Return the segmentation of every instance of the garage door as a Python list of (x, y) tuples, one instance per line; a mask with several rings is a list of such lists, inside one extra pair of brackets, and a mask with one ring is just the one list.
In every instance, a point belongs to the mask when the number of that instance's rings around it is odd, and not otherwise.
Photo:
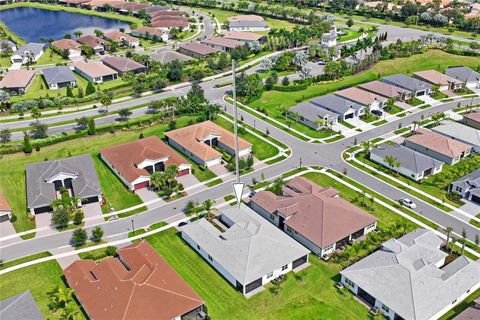
[(354, 118), (354, 113), (350, 113), (344, 116), (345, 119), (349, 119)]
[(472, 195), (471, 200), (473, 202), (480, 204), (480, 197), (475, 195)]
[(5, 215), (0, 216), (0, 222), (8, 221), (9, 219), (9, 215), (7, 214), (3, 214)]
[(179, 172), (177, 176), (182, 176), (186, 175), (190, 173), (190, 169), (186, 169), (179, 171)]
[(418, 91), (416, 94), (416, 96), (421, 96), (425, 95), (425, 91)]
[(142, 182), (134, 185), (134, 189), (136, 190), (150, 186), (149, 185), (149, 181), (144, 181), (146, 182)]

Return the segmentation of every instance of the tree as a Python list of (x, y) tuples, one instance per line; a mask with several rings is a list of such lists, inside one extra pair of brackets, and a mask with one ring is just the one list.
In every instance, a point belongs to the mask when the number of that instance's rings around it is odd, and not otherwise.
[(186, 212), (187, 214), (192, 212), (197, 206), (197, 205), (194, 200), (189, 200), (186, 204), (184, 210), (185, 214)]
[(438, 126), (443, 119), (445, 118), (445, 114), (443, 112), (441, 113), (435, 113), (431, 115), (431, 118), (433, 122), (433, 126)]
[(86, 89), (86, 94), (87, 96), (92, 94), (96, 92), (96, 90), (93, 84), (94, 83), (88, 82)]
[(205, 77), (205, 72), (202, 70), (195, 70), (192, 74), (192, 79), (196, 81), (199, 81)]
[(324, 74), (327, 80), (334, 80), (343, 77), (344, 73), (344, 68), (340, 62), (334, 61), (328, 62), (324, 69)]
[(47, 137), (48, 126), (45, 124), (38, 122), (36, 122), (32, 124), (31, 127), (32, 128), (30, 132), (32, 136), (38, 139), (42, 139)]
[(462, 232), (462, 242), (461, 255), (464, 255), (465, 246), (467, 239), (466, 241), (467, 233), (466, 235), (466, 231), (463, 227)]
[(370, 150), (373, 148), (373, 144), (370, 140), (366, 140), (361, 143), (361, 147), (362, 147), (364, 153), (365, 153), (364, 157), (364, 161), (365, 163), (365, 159), (368, 158), (369, 154), (370, 154)]
[(213, 205), (215, 204), (215, 200), (209, 199), (208, 199), (203, 202), (202, 207), (205, 212), (208, 218), (210, 216), (213, 210)]
[(30, 142), (30, 138), (26, 131), (25, 133), (24, 131), (23, 147), (23, 151), (28, 154), (32, 152), (32, 146)]
[(266, 189), (269, 191), (277, 195), (281, 195), (282, 194), (282, 190), (286, 183), (282, 178), (278, 178), (273, 181), (273, 183)]
[(107, 112), (108, 112), (108, 106), (111, 105), (112, 102), (112, 98), (110, 94), (103, 94), (100, 99), (100, 103), (104, 106)]
[(36, 121), (38, 124), (38, 118), (42, 117), (41, 116), (41, 113), (38, 107), (34, 107), (31, 111), (31, 115)]
[(96, 129), (95, 122), (93, 118), (89, 118), (88, 121), (88, 134), (91, 135), (95, 135), (96, 133)]
[(83, 44), (79, 47), (81, 48), (81, 53), (87, 58), (89, 58), (96, 54), (95, 53), (94, 49), (89, 46)]
[(95, 28), (94, 32), (97, 37), (100, 37), (104, 35), (102, 34), (104, 34), (102, 30), (96, 29)]
[(7, 143), (11, 141), (11, 134), (10, 130), (6, 128), (7, 129), (4, 129), (0, 130), (0, 142), (3, 143)]
[(167, 64), (167, 77), (171, 82), (179, 81), (182, 79), (183, 75), (183, 66), (181, 62), (177, 60), (175, 60)]
[(121, 108), (123, 109), (120, 109), (118, 113), (122, 119), (126, 121), (132, 113), (132, 111), (130, 111), (130, 110), (126, 108)]
[(54, 209), (51, 220), (53, 225), (57, 227), (58, 228), (62, 228), (68, 225), (68, 224), (70, 220), (70, 214), (68, 211), (67, 207), (61, 205), (54, 208)]
[(350, 17), (347, 21), (347, 23), (346, 23), (349, 28), (351, 28), (352, 27), (354, 23), (352, 19)]
[(98, 242), (100, 242), (102, 238), (104, 233), (103, 229), (99, 226), (96, 226), (92, 231), (92, 237), (93, 241)]
[(169, 120), (168, 127), (169, 131), (174, 130), (176, 127), (176, 120), (171, 120), (170, 122)]
[(282, 84), (283, 86), (287, 86), (291, 83), (290, 82), (288, 78), (288, 77), (285, 76), (282, 80)]
[(85, 244), (87, 240), (88, 237), (86, 232), (84, 229), (80, 228), (74, 230), (72, 234), (71, 243), (75, 246), (81, 246)]
[[(69, 288), (65, 287), (56, 286), (50, 288), (47, 292), (50, 301), (48, 305), (49, 309), (54, 312), (65, 309), (69, 309), (69, 306), (74, 306), (73, 299), (73, 290)], [(67, 318), (66, 316), (62, 318)]]
[(265, 87), (267, 91), (272, 90), (275, 84), (274, 80), (272, 76), (269, 76), (265, 81)]
[(446, 245), (447, 249), (450, 241), (450, 235), (453, 230), (453, 228), (451, 227), (447, 227), (446, 230), (447, 234)]
[(73, 223), (76, 225), (80, 225), (82, 223), (84, 216), (83, 211), (81, 210), (76, 210), (73, 217)]
[(66, 96), (69, 97), (74, 97), (72, 90), (72, 88), (68, 85), (67, 84), (66, 91)]
[(392, 156), (388, 156), (384, 159), (387, 164), (388, 164), (390, 173), (393, 167), (397, 167), (397, 163), (399, 163), (399, 160), (396, 158)]
[(82, 36), (83, 32), (78, 30), (74, 32), (74, 35), (78, 38)]
[(77, 118), (75, 120), (77, 124), (77, 127), (80, 129), (85, 129), (88, 125), (89, 119), (88, 119), (84, 116), (85, 117)]

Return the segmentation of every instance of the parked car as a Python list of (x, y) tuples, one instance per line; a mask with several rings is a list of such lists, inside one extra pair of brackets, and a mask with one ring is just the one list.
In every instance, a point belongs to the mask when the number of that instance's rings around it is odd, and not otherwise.
[(383, 114), (384, 113), (380, 110), (372, 110), (371, 113), (378, 116), (382, 116)]
[(403, 198), (399, 200), (400, 204), (405, 206), (411, 209), (415, 209), (416, 208), (416, 204), (414, 202), (407, 198)]
[(256, 196), (256, 192), (254, 191), (253, 191), (249, 194), (249, 198), (252, 198), (255, 194)]
[(185, 222), (180, 222), (178, 226), (181, 227), (187, 225), (188, 223), (184, 221)]
[(329, 259), (329, 255), (325, 254), (321, 256), (321, 259), (325, 261), (328, 261)]

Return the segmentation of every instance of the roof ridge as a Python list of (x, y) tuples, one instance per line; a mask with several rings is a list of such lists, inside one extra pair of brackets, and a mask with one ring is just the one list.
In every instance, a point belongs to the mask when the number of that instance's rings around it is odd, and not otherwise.
[(152, 287), (165, 292), (171, 293), (171, 294), (186, 298), (197, 302), (203, 302), (203, 300), (199, 300), (195, 298), (181, 294), (180, 293), (169, 290), (153, 285), (149, 283), (147, 283), (144, 285)]
[(246, 267), (244, 272), (243, 279), (241, 280), (245, 281), (248, 268), (250, 260), (250, 255), (252, 242), (253, 236), (250, 236), (249, 239), (248, 253), (247, 256)]
[[(134, 282), (133, 288), (131, 292), (130, 296), (127, 303), (123, 314), (122, 318), (123, 320), (127, 319), (125, 318), (128, 312), (128, 308), (129, 310), (131, 299), (132, 301), (133, 294), (137, 286)], [(122, 281), (125, 279), (121, 279)]]
[(402, 266), (403, 267), (408, 271), (408, 274), (410, 281), (411, 296), (412, 302), (412, 308), (414, 319), (416, 319), (416, 313), (415, 302), (413, 288), (413, 284), (412, 273), (409, 269)]

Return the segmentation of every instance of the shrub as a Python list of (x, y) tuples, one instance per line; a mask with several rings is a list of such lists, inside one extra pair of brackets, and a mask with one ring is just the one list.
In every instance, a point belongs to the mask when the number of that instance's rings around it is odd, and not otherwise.
[(87, 240), (87, 234), (85, 230), (81, 228), (75, 229), (72, 235), (71, 242), (76, 246), (81, 246), (85, 244)]
[(102, 239), (104, 232), (103, 230), (99, 225), (92, 230), (92, 239), (97, 242), (98, 242)]
[(17, 220), (17, 216), (14, 214), (12, 214), (10, 219), (10, 223), (11, 221), (12, 223), (16, 221)]
[(108, 246), (105, 251), (108, 256), (115, 256), (117, 252), (117, 248), (114, 246)]
[(78, 210), (75, 214), (73, 218), (73, 222), (75, 225), (79, 225), (81, 224), (84, 217), (84, 215), (82, 211), (80, 210)]
[(28, 154), (32, 152), (32, 146), (30, 142), (30, 138), (28, 134), (25, 131), (24, 133), (23, 150), (24, 152)]

